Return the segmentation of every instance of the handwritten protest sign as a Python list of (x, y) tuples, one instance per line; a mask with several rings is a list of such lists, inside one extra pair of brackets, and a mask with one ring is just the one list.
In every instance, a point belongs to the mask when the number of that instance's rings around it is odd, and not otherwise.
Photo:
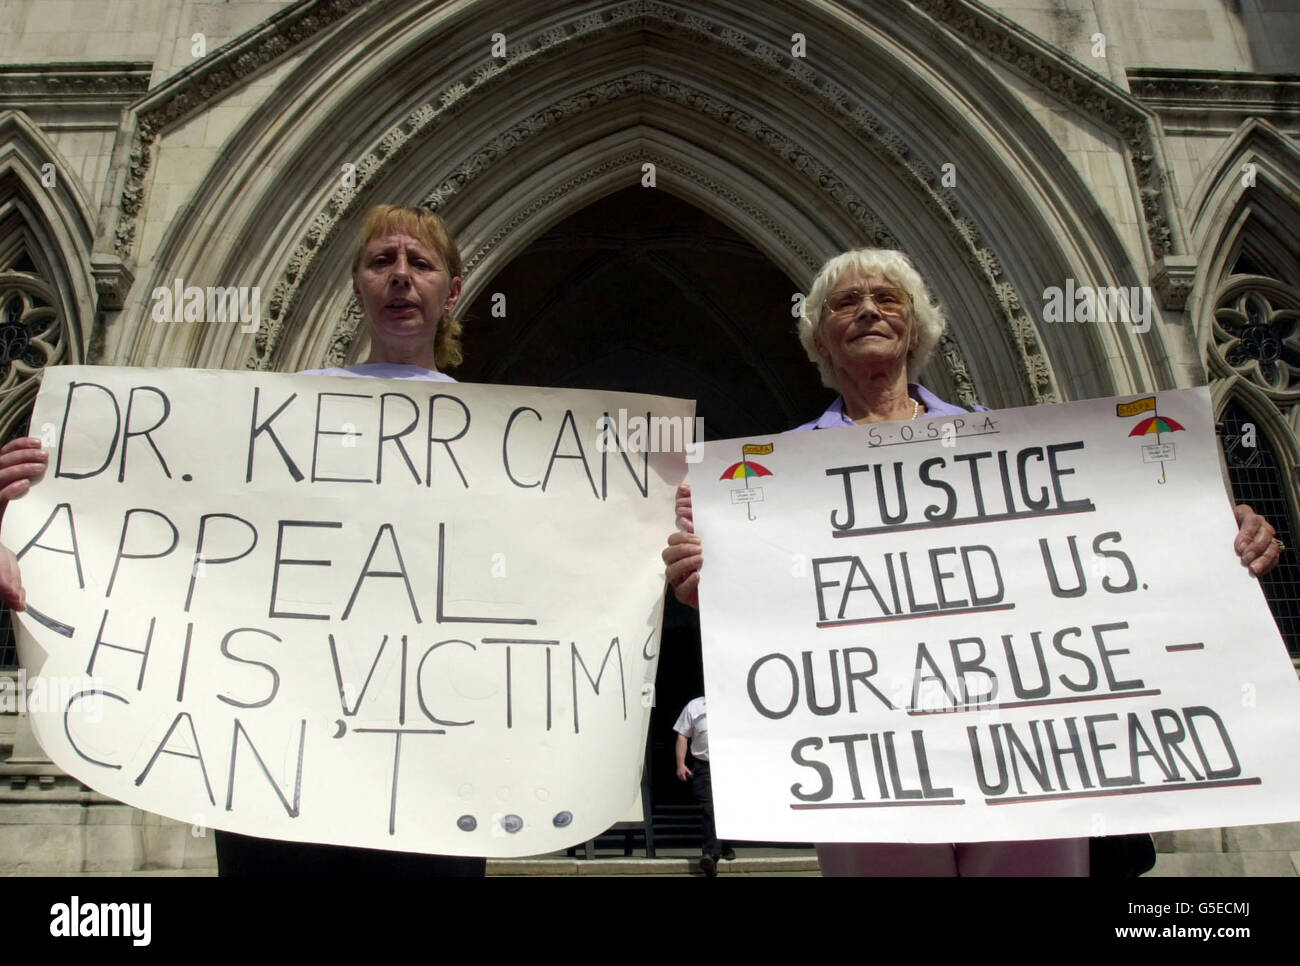
[(3, 539), (19, 556), (29, 599), (21, 659), (60, 699), (31, 714), (36, 737), (59, 767), (115, 799), (194, 824), (285, 839), (465, 855), (510, 856), (549, 852), (588, 839), (620, 819), (638, 792), (658, 648), (664, 578), (658, 552), (671, 521), (693, 406), (682, 401), (628, 394), (223, 372), (66, 367), (47, 370), (31, 424), (51, 450), (47, 477), (7, 510)]
[(977, 841), (1096, 835), (1300, 819), (1300, 774), (1293, 751), (1300, 736), (1300, 686), (1257, 584), (1231, 550), (1236, 526), (1221, 483), (1206, 389), (1121, 400), (1102, 400), (707, 444), (691, 475), (696, 526), (706, 549), (700, 601), (718, 832), (728, 837), (805, 841)]

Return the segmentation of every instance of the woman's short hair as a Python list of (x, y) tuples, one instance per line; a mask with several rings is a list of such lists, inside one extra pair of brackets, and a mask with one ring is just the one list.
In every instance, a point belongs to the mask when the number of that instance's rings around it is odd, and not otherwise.
[[(442, 258), (449, 277), (456, 278), (462, 275), (462, 262), (455, 240), (445, 223), (436, 213), (417, 207), (384, 204), (373, 207), (366, 212), (352, 260), (351, 270), (354, 276), (359, 270), (366, 247), (373, 240), (395, 232), (404, 233), (433, 248)], [(434, 346), (436, 364), (439, 371), (459, 365), (463, 360), (461, 345), (462, 323), (449, 311), (444, 311), (439, 323)]]
[(941, 307), (933, 303), (920, 275), (906, 254), (895, 250), (864, 248), (845, 252), (829, 259), (819, 271), (801, 308), (797, 326), (799, 338), (808, 356), (818, 367), (824, 385), (838, 391), (842, 390), (830, 361), (818, 353), (815, 338), (828, 318), (823, 304), (838, 282), (848, 273), (864, 275), (877, 274), (907, 291), (912, 308), (917, 344), (908, 356), (909, 376), (912, 380), (928, 361), (947, 324)]

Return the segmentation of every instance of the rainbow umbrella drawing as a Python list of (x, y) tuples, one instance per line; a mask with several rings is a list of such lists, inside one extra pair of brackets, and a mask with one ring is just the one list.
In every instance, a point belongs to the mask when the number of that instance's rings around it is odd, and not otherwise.
[[(1157, 437), (1154, 445), (1144, 446), (1143, 450), (1173, 459), (1171, 443), (1167, 455), (1161, 444), (1160, 434), (1185, 430), (1183, 426), (1174, 419), (1160, 415), (1156, 412), (1157, 404), (1156, 397), (1152, 396), (1129, 403), (1117, 405), (1117, 416), (1122, 418), (1148, 413), (1152, 414), (1140, 420), (1129, 432), (1128, 437), (1139, 437), (1153, 435)], [(1150, 461), (1159, 461), (1161, 465), (1161, 476), (1157, 482), (1163, 485), (1167, 480), (1165, 469), (1165, 458), (1157, 458)]]
[(742, 460), (727, 467), (720, 476), (720, 480), (743, 480), (747, 484), (733, 492), (733, 502), (745, 502), (748, 520), (753, 520), (752, 503), (756, 500), (762, 500), (762, 487), (748, 487), (749, 479), (773, 475), (771, 471), (762, 465), (749, 459), (750, 455), (766, 455), (774, 452), (774, 444), (742, 444)]
[(1168, 417), (1152, 416), (1140, 421), (1129, 433), (1129, 437), (1153, 434), (1159, 435), (1166, 432), (1183, 431), (1184, 427), (1176, 421)]
[(743, 460), (729, 466), (719, 478), (723, 480), (732, 479), (745, 479), (772, 475), (771, 471), (756, 462)]

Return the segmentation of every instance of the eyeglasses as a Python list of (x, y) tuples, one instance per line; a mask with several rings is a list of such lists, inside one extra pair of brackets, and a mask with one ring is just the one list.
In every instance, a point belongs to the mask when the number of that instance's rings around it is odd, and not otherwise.
[(824, 304), (833, 316), (842, 317), (856, 313), (869, 298), (882, 316), (897, 317), (902, 315), (911, 303), (905, 290), (895, 287), (881, 287), (868, 291), (857, 288), (840, 290), (832, 293), (824, 300)]

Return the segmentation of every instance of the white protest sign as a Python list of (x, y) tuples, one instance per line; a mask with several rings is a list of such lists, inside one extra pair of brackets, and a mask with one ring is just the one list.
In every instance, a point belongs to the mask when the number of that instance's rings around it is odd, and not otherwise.
[(64, 699), (31, 715), (37, 739), (59, 767), (114, 799), (194, 824), (283, 839), (463, 855), (512, 856), (549, 852), (588, 839), (620, 819), (638, 793), (658, 649), (663, 590), (662, 541), (670, 526), (694, 409), (688, 402), (631, 394), (226, 372), (69, 367), (47, 369), (30, 430), (53, 440), (47, 477), (6, 511), (4, 542), (19, 554), (28, 598), (22, 663)]
[(695, 522), (705, 550), (700, 602), (718, 833), (730, 838), (805, 841), (947, 842), (1087, 836), (1300, 819), (1300, 773), (1293, 750), (1300, 739), (1300, 686), (1260, 590), (1231, 549), (1236, 527), (1220, 478), (1207, 390), (1197, 388), (1128, 400), (1102, 400), (711, 443), (691, 472)]

